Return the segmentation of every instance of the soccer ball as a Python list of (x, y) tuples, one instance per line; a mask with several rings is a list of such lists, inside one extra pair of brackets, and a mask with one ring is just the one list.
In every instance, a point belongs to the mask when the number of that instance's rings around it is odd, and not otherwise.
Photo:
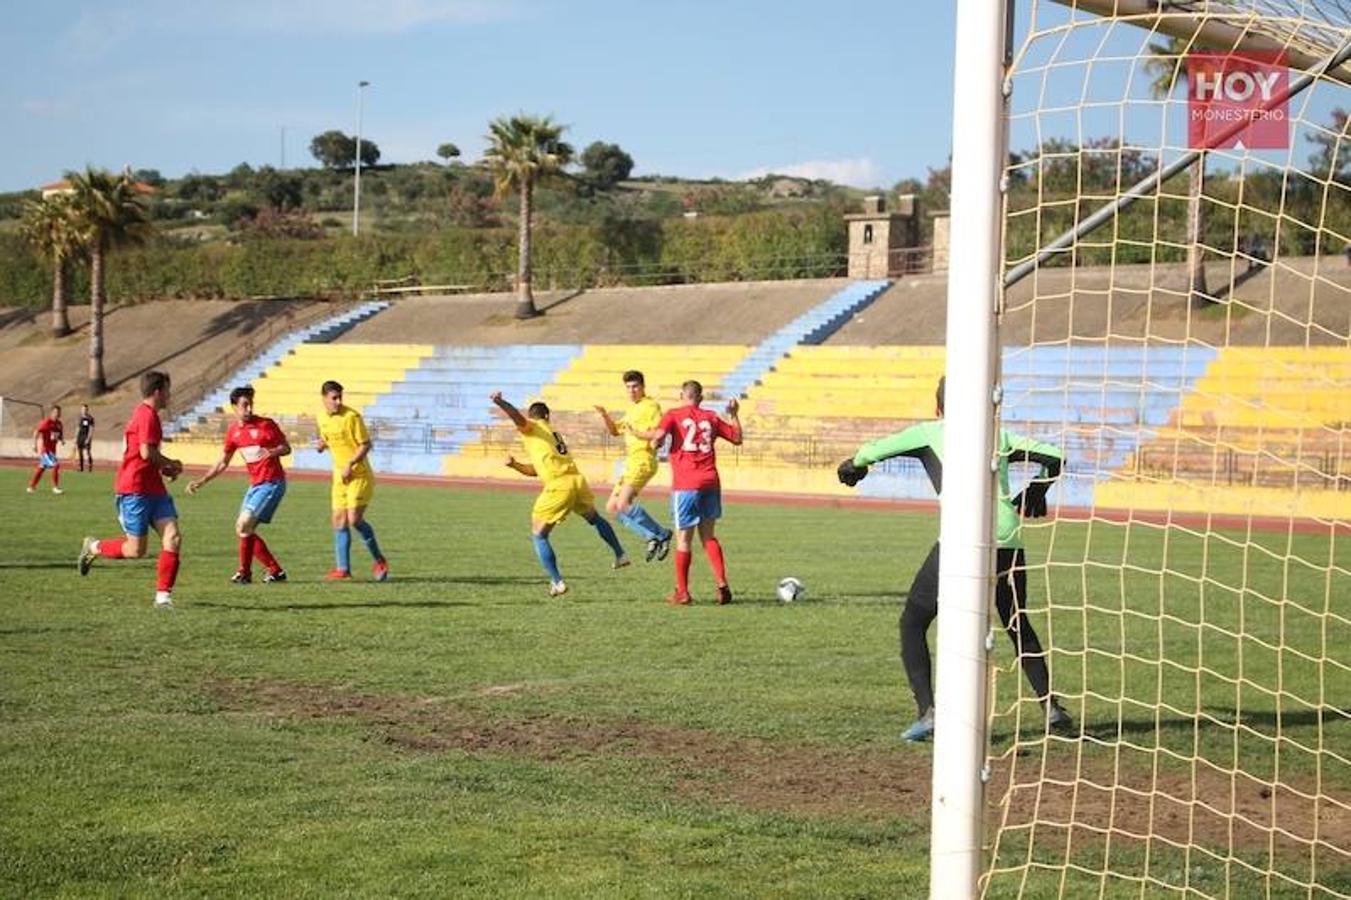
[(781, 602), (790, 603), (802, 599), (805, 595), (805, 587), (801, 581), (795, 577), (789, 576), (781, 579), (778, 583), (776, 589), (777, 596)]

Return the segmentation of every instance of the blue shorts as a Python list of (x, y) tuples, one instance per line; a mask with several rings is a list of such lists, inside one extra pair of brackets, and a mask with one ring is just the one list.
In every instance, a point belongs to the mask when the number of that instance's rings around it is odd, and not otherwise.
[(701, 490), (692, 490), (672, 491), (671, 495), (674, 525), (678, 529), (694, 527), (704, 520), (713, 521), (721, 517), (721, 502), (720, 487)]
[(240, 510), (241, 514), (248, 513), (261, 523), (270, 523), (286, 492), (286, 481), (281, 479), (251, 486), (245, 493)]
[(45, 452), (39, 455), (38, 460), (39, 467), (46, 469), (59, 467), (59, 461), (55, 453), (49, 453)]
[(115, 499), (119, 520), (125, 534), (136, 537), (146, 536), (153, 522), (177, 518), (177, 512), (172, 497), (167, 494), (150, 495), (144, 494), (118, 494)]

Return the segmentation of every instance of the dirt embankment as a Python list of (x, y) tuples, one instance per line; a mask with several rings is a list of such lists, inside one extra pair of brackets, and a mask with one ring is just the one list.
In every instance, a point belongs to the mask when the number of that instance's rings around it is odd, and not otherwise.
[(334, 305), (305, 301), (253, 301), (169, 300), (111, 308), (105, 317), (104, 371), (111, 391), (96, 400), (88, 401), (89, 306), (71, 308), (72, 335), (59, 339), (50, 338), (50, 311), (19, 309), (0, 310), (0, 395), (47, 404), (60, 401), (67, 421), (73, 423), (80, 402), (90, 402), (101, 436), (114, 435), (138, 399), (137, 379), (143, 372), (155, 369), (167, 370), (173, 379), (176, 395), (170, 411), (175, 414), (202, 393), (208, 382), (227, 376), (230, 365), (239, 363), (285, 333), (338, 311)]

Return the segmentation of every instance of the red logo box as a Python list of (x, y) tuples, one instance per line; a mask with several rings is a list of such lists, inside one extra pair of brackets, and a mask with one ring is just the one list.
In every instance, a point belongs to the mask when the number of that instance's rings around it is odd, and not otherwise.
[(1187, 56), (1188, 142), (1191, 149), (1247, 148), (1252, 149), (1287, 149), (1290, 145), (1288, 102), (1289, 73), (1283, 51), (1192, 52)]

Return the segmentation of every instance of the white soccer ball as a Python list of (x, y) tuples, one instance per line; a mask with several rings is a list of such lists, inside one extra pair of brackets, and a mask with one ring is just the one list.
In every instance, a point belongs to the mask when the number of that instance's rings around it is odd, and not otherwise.
[(781, 579), (778, 583), (776, 589), (777, 596), (781, 602), (790, 603), (802, 599), (805, 595), (805, 587), (801, 581), (795, 577), (789, 576)]

